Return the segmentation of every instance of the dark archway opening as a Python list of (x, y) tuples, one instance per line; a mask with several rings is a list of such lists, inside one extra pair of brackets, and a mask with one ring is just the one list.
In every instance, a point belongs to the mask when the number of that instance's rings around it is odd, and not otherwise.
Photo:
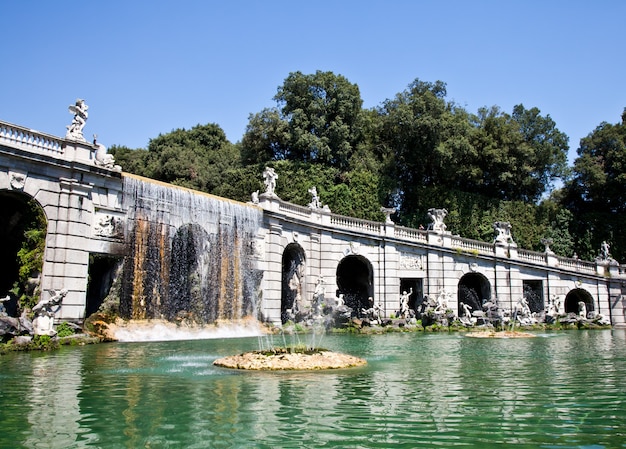
[(11, 299), (3, 303), (6, 312), (11, 316), (17, 316), (21, 311), (17, 300), (21, 297), (22, 306), (33, 306), (39, 299), (40, 293), (39, 284), (45, 247), (45, 239), (47, 231), (47, 221), (44, 211), (36, 201), (24, 193), (4, 190), (0, 192), (0, 209), (3, 213), (3, 218), (0, 222), (0, 274), (0, 297), (6, 297), (8, 293)]
[(337, 284), (338, 288), (337, 295), (343, 295), (345, 305), (353, 310), (353, 315), (361, 316), (361, 310), (371, 307), (369, 299), (374, 297), (373, 292), (373, 270), (371, 264), (366, 258), (356, 255), (351, 255), (344, 258), (339, 264), (337, 268)]
[(566, 296), (564, 304), (565, 313), (573, 313), (578, 314), (580, 309), (579, 308), (579, 302), (585, 302), (586, 311), (590, 312), (595, 310), (594, 305), (594, 301), (592, 295), (587, 291), (581, 288), (576, 288), (578, 289), (571, 290)]
[(545, 309), (544, 303), (543, 290), (543, 284), (541, 280), (523, 280), (523, 294), (528, 304), (530, 311), (536, 313), (540, 312)]
[(304, 300), (303, 296), (305, 283), (304, 281), (305, 267), (305, 255), (304, 251), (300, 245), (296, 243), (290, 243), (285, 249), (282, 256), (282, 271), (281, 294), (281, 320), (283, 324), (289, 320), (295, 318), (300, 314), (304, 313)]
[(488, 280), (482, 274), (476, 273), (468, 273), (461, 278), (458, 285), (458, 309), (457, 313), (461, 316), (465, 315), (462, 303), (467, 304), (474, 311), (482, 311), (484, 303), (490, 300), (491, 296), (491, 288)]
[[(424, 300), (423, 295), (423, 279), (419, 278), (401, 278), (400, 281), (400, 290), (398, 298), (405, 292), (410, 293), (409, 300), (409, 309), (416, 311), (420, 308)], [(398, 308), (400, 305), (398, 302)]]
[(99, 310), (104, 301), (108, 296), (121, 264), (123, 258), (100, 254), (91, 254), (89, 264), (89, 281), (86, 294), (86, 304), (85, 317), (88, 317)]

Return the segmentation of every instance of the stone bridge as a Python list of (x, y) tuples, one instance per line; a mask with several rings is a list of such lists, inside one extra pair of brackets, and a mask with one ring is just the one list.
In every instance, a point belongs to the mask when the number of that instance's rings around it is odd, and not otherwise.
[[(255, 314), (275, 324), (314, 306), (312, 298), (322, 295), (327, 303), (339, 297), (356, 310), (379, 304), (386, 318), (398, 314), (401, 293), (408, 292), (410, 308), (417, 308), (425, 297), (446, 297), (447, 306), (460, 316), (463, 302), (475, 309), (496, 298), (503, 308), (511, 310), (521, 297), (531, 298), (530, 307), (534, 313), (543, 311), (551, 301), (558, 300), (565, 312), (576, 312), (580, 301), (585, 302), (587, 309), (607, 316), (615, 326), (625, 325), (624, 301), (626, 270), (607, 255), (590, 262), (558, 256), (549, 250), (536, 252), (516, 247), (506, 223), (496, 224), (501, 233), (492, 244), (458, 237), (446, 231), (442, 211), (433, 210), (433, 223), (427, 231), (394, 225), (387, 209), (385, 222), (374, 222), (334, 214), (319, 202), (313, 190), (311, 204), (306, 207), (285, 202), (274, 194), (275, 180), (266, 175), (267, 192), (252, 195), (250, 203), (241, 203), (122, 173), (101, 145), (84, 141), (81, 133), (57, 137), (0, 121), (0, 199), (7, 223), (1, 226), (3, 240), (0, 261), (6, 275), (0, 286), (1, 297), (12, 287), (15, 252), (20, 248), (6, 236), (24, 204), (32, 199), (43, 211), (48, 223), (42, 272), (37, 280), (43, 295), (64, 288), (69, 291), (56, 315), (57, 320), (80, 321), (96, 310), (119, 279), (120, 313), (130, 318), (150, 318), (183, 319), (186, 313), (211, 321)], [(195, 304), (210, 295), (212, 304), (201, 309)]]

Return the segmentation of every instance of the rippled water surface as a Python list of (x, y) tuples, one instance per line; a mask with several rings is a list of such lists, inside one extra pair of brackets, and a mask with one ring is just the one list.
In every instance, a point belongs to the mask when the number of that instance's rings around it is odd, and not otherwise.
[(240, 372), (213, 367), (212, 362), (219, 357), (259, 348), (258, 338), (110, 344), (65, 348), (53, 353), (19, 353), (0, 356), (0, 447), (5, 448), (345, 448), (438, 447), (615, 448), (626, 447), (626, 331), (620, 330), (543, 333), (529, 339), (475, 339), (456, 334), (394, 334), (374, 336), (324, 336), (321, 346), (367, 358), (367, 367), (323, 372)]

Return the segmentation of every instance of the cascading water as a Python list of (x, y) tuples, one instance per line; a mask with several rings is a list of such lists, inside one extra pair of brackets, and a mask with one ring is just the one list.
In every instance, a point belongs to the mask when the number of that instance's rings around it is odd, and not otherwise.
[(258, 231), (263, 213), (257, 208), (194, 191), (124, 174), (124, 206), (128, 213), (129, 220), (127, 226), (129, 249), (125, 262), (120, 300), (120, 315), (128, 319), (164, 319), (170, 321), (184, 321), (200, 324), (238, 320), (247, 316), (257, 317), (257, 293), (261, 275), (254, 267), (252, 261), (252, 242)]

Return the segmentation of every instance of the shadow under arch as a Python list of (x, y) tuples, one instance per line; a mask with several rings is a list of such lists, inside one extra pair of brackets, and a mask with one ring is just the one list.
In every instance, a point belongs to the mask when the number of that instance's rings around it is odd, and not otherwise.
[(373, 267), (368, 259), (359, 255), (350, 255), (343, 258), (338, 265), (336, 273), (337, 285), (338, 288), (337, 295), (344, 295), (344, 301), (346, 306), (352, 308), (354, 315), (360, 315), (363, 308), (367, 309), (371, 307), (369, 299), (374, 297), (373, 273)]
[(217, 315), (216, 306), (211, 307), (216, 301), (211, 296), (209, 286), (209, 264), (211, 257), (211, 244), (209, 235), (199, 224), (187, 224), (179, 228), (173, 237), (171, 247), (171, 260), (169, 274), (169, 285), (167, 297), (162, 312), (169, 321), (178, 318), (191, 318), (196, 321), (205, 323), (215, 320)]
[(491, 296), (491, 287), (489, 282), (485, 276), (479, 273), (468, 273), (461, 277), (458, 284), (458, 315), (463, 316), (464, 312), (462, 303), (467, 304), (474, 311), (482, 311), (484, 303), (490, 300)]
[[(38, 301), (40, 293), (40, 280), (46, 241), (48, 220), (44, 210), (40, 203), (31, 196), (21, 191), (0, 190), (0, 208), (3, 212), (4, 217), (0, 222), (0, 274), (0, 296), (4, 297), (11, 291), (10, 295), (11, 299), (3, 304), (8, 315), (17, 316), (20, 312), (18, 305), (18, 296), (25, 296), (34, 305)], [(17, 255), (21, 249), (23, 253), (30, 270), (20, 275), (20, 263)]]
[(594, 299), (592, 295), (586, 290), (581, 288), (577, 288), (570, 291), (566, 296), (564, 302), (564, 309), (565, 313), (572, 313), (579, 314), (579, 302), (584, 302), (586, 307), (586, 312), (594, 311)]
[(289, 243), (283, 251), (282, 260), (281, 289), (281, 320), (283, 324), (289, 320), (304, 312), (303, 286), (306, 285), (304, 281), (306, 257), (304, 250), (298, 243)]

